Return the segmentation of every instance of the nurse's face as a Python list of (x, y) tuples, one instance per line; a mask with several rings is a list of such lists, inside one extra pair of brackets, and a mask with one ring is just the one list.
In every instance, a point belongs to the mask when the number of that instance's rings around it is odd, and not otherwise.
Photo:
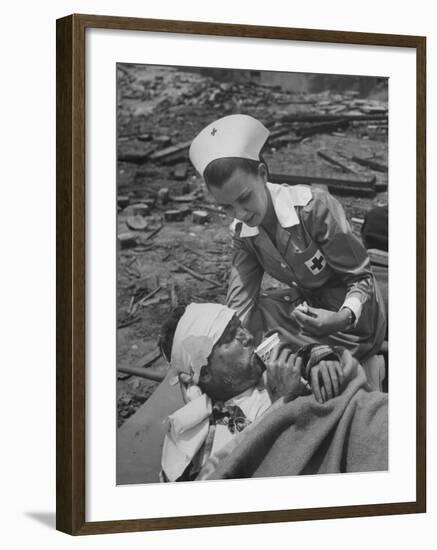
[(228, 214), (251, 227), (257, 226), (261, 224), (267, 212), (268, 206), (268, 198), (265, 184), (267, 179), (267, 174), (264, 165), (260, 163), (257, 175), (250, 174), (239, 168), (235, 170), (228, 180), (227, 179), (220, 188), (212, 186), (209, 189), (218, 204), (223, 207)]

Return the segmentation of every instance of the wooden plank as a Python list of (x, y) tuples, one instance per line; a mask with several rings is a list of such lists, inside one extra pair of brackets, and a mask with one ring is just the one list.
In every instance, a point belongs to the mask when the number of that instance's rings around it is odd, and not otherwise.
[(388, 252), (382, 250), (376, 249), (368, 249), (368, 254), (372, 265), (376, 265), (384, 267), (388, 267)]
[(364, 178), (355, 178), (351, 176), (347, 177), (329, 177), (288, 174), (272, 173), (268, 176), (271, 183), (286, 183), (290, 185), (297, 185), (301, 184), (310, 185), (314, 183), (327, 185), (330, 192), (348, 194), (356, 196), (374, 196), (376, 191), (375, 188), (375, 176)]
[(354, 164), (338, 154), (334, 151), (331, 151), (327, 149), (322, 149), (317, 151), (318, 156), (325, 160), (331, 164), (340, 168), (345, 172), (354, 174), (358, 175), (359, 173), (354, 166)]
[(184, 142), (156, 151), (149, 156), (150, 160), (155, 161), (161, 162), (171, 158), (173, 161), (177, 157), (184, 157), (188, 149), (191, 144), (191, 140)]
[(328, 133), (332, 131), (343, 130), (347, 128), (349, 124), (349, 121), (337, 117), (330, 121), (317, 123), (307, 126), (296, 129), (296, 134), (301, 137), (308, 137), (314, 135), (318, 133)]
[(165, 379), (157, 388), (151, 396), (117, 431), (117, 454), (116, 469), (117, 484), (154, 483), (159, 481), (158, 475), (160, 470), (162, 448), (167, 425), (168, 416), (184, 405), (179, 385), (172, 386), (169, 382), (177, 373), (171, 368)]
[(154, 381), (158, 382), (162, 382), (166, 375), (166, 373), (163, 368), (157, 368), (152, 367), (147, 369), (143, 368), (127, 366), (119, 366), (117, 369), (118, 372), (127, 374), (137, 376)]
[(384, 163), (378, 161), (372, 158), (357, 156), (359, 155), (352, 155), (351, 160), (361, 165), (383, 173), (388, 173), (388, 166)]
[(281, 122), (285, 123), (302, 122), (324, 122), (333, 121), (339, 119), (351, 121), (387, 121), (389, 116), (378, 114), (379, 115), (353, 114), (345, 114), (340, 116), (336, 114), (301, 113), (296, 113), (294, 114), (289, 114), (285, 115), (281, 118)]

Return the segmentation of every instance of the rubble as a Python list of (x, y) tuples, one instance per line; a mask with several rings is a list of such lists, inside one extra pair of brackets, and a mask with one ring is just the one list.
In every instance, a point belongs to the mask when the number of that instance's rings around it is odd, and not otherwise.
[(377, 171), (387, 173), (388, 171), (388, 166), (385, 164), (376, 160), (373, 158), (368, 158), (356, 155), (354, 155), (351, 157), (353, 161), (357, 163), (370, 168)]
[(323, 184), (327, 185), (329, 191), (335, 194), (343, 194), (360, 197), (365, 196), (375, 196), (376, 192), (375, 187), (375, 176), (365, 178), (361, 177), (325, 177), (317, 175), (278, 174), (274, 173), (269, 175), (269, 181), (273, 183), (286, 183), (290, 185), (296, 185), (301, 184), (310, 185), (314, 183)]
[(173, 171), (173, 175), (175, 179), (175, 180), (179, 181), (184, 180), (186, 179), (188, 172), (188, 167), (185, 165), (181, 165), (183, 166), (179, 166)]
[(162, 205), (166, 205), (169, 200), (169, 192), (168, 188), (164, 187), (160, 189), (159, 190), (157, 196), (158, 203)]
[(144, 230), (148, 227), (148, 223), (147, 221), (142, 215), (136, 214), (137, 215), (133, 215), (127, 216), (126, 220), (126, 224), (130, 229), (135, 230)]
[[(341, 199), (358, 237), (366, 210), (387, 198), (387, 143), (388, 107), (386, 94), (376, 87), (374, 93), (365, 95), (354, 89), (329, 91), (305, 92), (253, 81), (252, 75), (233, 82), (234, 72), (221, 74), (221, 69), (211, 70), (118, 64), (117, 155), (118, 258), (117, 309), (117, 343), (117, 392), (128, 392), (132, 398), (128, 405), (118, 401), (119, 425), (127, 419), (153, 391), (168, 366), (155, 345), (162, 323), (172, 309), (192, 301), (224, 303), (232, 253), (229, 229), (230, 219), (222, 207), (216, 205), (188, 159), (188, 149), (193, 136), (215, 118), (233, 113), (246, 113), (260, 119), (271, 132), (263, 154), (269, 168), (269, 180), (273, 183), (305, 184), (328, 189)], [(277, 288), (279, 283), (265, 274), (262, 289)], [(141, 216), (144, 229), (131, 220), (129, 216)], [(153, 358), (153, 366), (146, 357)]]
[(190, 210), (191, 209), (185, 208), (183, 209), (178, 209), (168, 210), (164, 212), (164, 219), (168, 222), (172, 222), (183, 221), (184, 218), (189, 214)]
[(134, 234), (129, 232), (125, 232), (118, 235), (118, 241), (120, 245), (121, 249), (125, 249), (130, 248), (136, 246), (137, 242), (137, 238)]
[(337, 167), (341, 168), (342, 171), (347, 173), (358, 174), (356, 167), (353, 163), (349, 162), (343, 157), (342, 157), (334, 151), (327, 150), (326, 148), (322, 150), (318, 150), (317, 153), (320, 157)]
[(194, 210), (192, 213), (192, 219), (193, 223), (202, 224), (204, 224), (209, 221), (209, 217), (207, 212), (204, 210)]

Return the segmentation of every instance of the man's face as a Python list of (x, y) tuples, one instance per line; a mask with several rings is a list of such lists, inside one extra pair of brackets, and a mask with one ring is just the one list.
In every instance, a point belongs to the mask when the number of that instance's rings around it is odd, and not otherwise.
[(210, 191), (219, 205), (221, 205), (229, 215), (243, 222), (250, 227), (254, 227), (261, 224), (266, 214), (268, 206), (268, 199), (265, 185), (266, 175), (264, 165), (260, 164), (259, 175), (250, 174), (240, 169), (235, 170), (229, 179), (220, 188), (211, 186)]
[(243, 328), (235, 316), (229, 324), (222, 337), (216, 345), (209, 359), (208, 365), (202, 373), (200, 382), (205, 392), (216, 400), (226, 400), (257, 384), (263, 372), (263, 365), (254, 352), (255, 348), (253, 337), (250, 332)]

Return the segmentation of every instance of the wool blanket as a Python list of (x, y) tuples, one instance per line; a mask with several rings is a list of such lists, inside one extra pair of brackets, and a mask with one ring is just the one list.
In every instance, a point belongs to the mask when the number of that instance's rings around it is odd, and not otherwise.
[(277, 401), (258, 419), (244, 430), (230, 443), (214, 456), (209, 459), (200, 473), (198, 479), (220, 479), (285, 476), (348, 472), (383, 471), (388, 469), (388, 394), (369, 391), (363, 369), (349, 353), (345, 352), (346, 370), (351, 373), (341, 395), (322, 404), (317, 403), (313, 395), (303, 396), (288, 402), (283, 398)]

